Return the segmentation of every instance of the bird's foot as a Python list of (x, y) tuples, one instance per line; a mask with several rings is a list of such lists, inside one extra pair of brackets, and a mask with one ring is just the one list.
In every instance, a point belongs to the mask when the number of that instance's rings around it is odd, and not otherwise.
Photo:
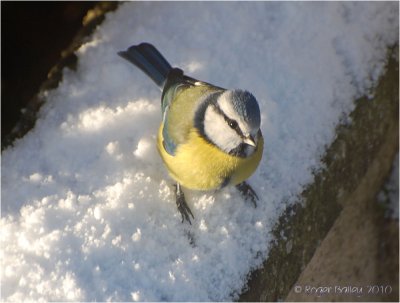
[(177, 183), (175, 188), (176, 190), (176, 201), (177, 207), (182, 217), (182, 222), (183, 224), (184, 220), (188, 221), (190, 225), (191, 224), (190, 215), (189, 217), (190, 214), (194, 220), (194, 217), (191, 211), (186, 202), (186, 200), (183, 191), (182, 191), (179, 183)]
[(256, 193), (253, 189), (246, 181), (243, 182), (235, 186), (246, 200), (250, 200), (254, 205), (254, 207), (257, 207), (257, 205), (256, 201), (259, 200), (259, 199)]

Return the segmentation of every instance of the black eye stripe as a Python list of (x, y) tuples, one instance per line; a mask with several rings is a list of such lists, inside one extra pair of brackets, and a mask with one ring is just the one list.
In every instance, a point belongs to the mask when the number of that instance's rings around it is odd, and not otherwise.
[(237, 122), (238, 121), (233, 120), (226, 116), (226, 115), (221, 109), (218, 105), (219, 104), (215, 104), (215, 108), (218, 113), (223, 116), (228, 125), (234, 130), (235, 130), (238, 135), (243, 138), (244, 136)]

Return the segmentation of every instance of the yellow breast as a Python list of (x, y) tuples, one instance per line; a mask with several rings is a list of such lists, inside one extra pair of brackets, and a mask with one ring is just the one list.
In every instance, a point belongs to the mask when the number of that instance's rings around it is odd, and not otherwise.
[(261, 159), (263, 151), (263, 139), (260, 138), (257, 148), (254, 154), (247, 158), (242, 158), (230, 155), (222, 151), (209, 143), (198, 134), (197, 130), (193, 128), (189, 133), (188, 139), (185, 143), (178, 146), (174, 156), (172, 156), (166, 152), (163, 146), (162, 129), (162, 124), (159, 130), (157, 144), (159, 152), (171, 175), (178, 183), (187, 188), (197, 190), (211, 190), (219, 188), (228, 179), (230, 184), (235, 185), (240, 183), (249, 178), (256, 169)]

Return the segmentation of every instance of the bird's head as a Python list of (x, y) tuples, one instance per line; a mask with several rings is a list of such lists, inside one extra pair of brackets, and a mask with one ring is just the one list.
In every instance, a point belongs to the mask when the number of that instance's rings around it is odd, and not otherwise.
[(203, 130), (206, 137), (214, 144), (223, 151), (232, 155), (243, 157), (247, 157), (253, 154), (256, 149), (261, 134), (260, 129), (260, 121), (261, 123), (259, 104), (253, 95), (247, 91), (243, 90), (226, 90), (211, 102), (208, 103), (204, 113)]

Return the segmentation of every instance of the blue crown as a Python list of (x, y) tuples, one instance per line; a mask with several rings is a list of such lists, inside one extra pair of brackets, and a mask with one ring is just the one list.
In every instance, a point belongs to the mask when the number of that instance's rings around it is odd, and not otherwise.
[(236, 89), (237, 90), (232, 90), (230, 96), (234, 107), (237, 111), (252, 128), (259, 128), (261, 120), (260, 114), (260, 110), (259, 105), (255, 97), (249, 92), (244, 90)]

